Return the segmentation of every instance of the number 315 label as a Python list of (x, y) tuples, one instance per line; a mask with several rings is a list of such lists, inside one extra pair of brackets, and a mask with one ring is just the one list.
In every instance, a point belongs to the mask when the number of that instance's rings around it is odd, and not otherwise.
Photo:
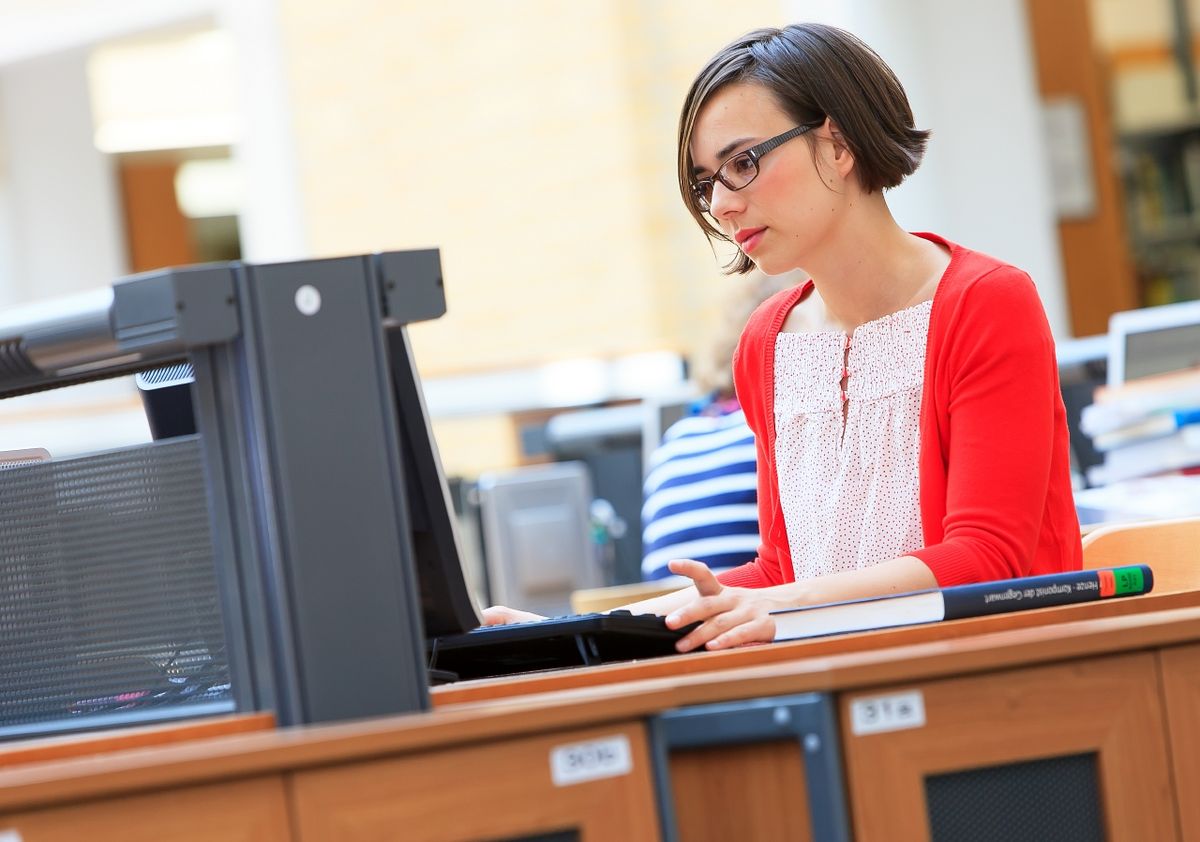
[(628, 774), (632, 771), (632, 754), (628, 737), (623, 734), (611, 737), (555, 747), (550, 753), (550, 767), (553, 783), (557, 786), (564, 786)]

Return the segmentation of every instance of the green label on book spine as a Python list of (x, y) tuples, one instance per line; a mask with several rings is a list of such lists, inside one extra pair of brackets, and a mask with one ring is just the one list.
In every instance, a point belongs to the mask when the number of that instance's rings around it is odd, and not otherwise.
[(1140, 567), (1126, 567), (1114, 569), (1115, 585), (1115, 594), (1120, 595), (1134, 593), (1141, 593), (1144, 589), (1143, 573)]

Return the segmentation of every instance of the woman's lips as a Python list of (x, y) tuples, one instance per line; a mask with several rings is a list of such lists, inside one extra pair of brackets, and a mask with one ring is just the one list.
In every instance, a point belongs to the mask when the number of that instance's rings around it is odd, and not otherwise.
[(744, 229), (735, 235), (735, 239), (741, 249), (744, 253), (749, 254), (761, 241), (766, 228), (761, 227), (752, 229)]

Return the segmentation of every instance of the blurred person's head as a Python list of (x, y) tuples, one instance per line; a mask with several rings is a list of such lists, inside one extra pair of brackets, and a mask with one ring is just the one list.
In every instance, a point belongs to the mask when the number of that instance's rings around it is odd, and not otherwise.
[(685, 204), (709, 239), (737, 243), (739, 250), (727, 269), (741, 274), (756, 266), (772, 275), (796, 268), (813, 246), (829, 239), (840, 212), (858, 202), (882, 202), (882, 190), (897, 186), (920, 165), (929, 133), (915, 128), (910, 104), (896, 76), (877, 54), (852, 34), (824, 24), (801, 24), (755, 30), (727, 45), (706, 64), (691, 85), (682, 109), (678, 138), (678, 180)]
[[(722, 303), (723, 322), (714, 333), (712, 342), (697, 362), (693, 378), (702, 392), (718, 401), (728, 400), (735, 397), (732, 370), (732, 358), (742, 331), (754, 310), (763, 302), (774, 294), (804, 281), (807, 277), (801, 272), (792, 272), (773, 276), (754, 270), (729, 289)], [(794, 311), (799, 322), (805, 329), (817, 329), (823, 325), (824, 310), (815, 291), (810, 295), (809, 306)]]

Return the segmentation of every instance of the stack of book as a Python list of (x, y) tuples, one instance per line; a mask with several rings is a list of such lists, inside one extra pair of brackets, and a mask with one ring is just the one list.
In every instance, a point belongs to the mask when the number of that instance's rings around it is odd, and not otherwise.
[(1088, 469), (1089, 485), (1105, 485), (1130, 479), (1167, 473), (1192, 473), (1200, 471), (1200, 368), (1143, 378), (1117, 386), (1097, 388), (1093, 405), (1083, 408), (1079, 428), (1091, 438), (1095, 449), (1103, 455), (1103, 463)]

